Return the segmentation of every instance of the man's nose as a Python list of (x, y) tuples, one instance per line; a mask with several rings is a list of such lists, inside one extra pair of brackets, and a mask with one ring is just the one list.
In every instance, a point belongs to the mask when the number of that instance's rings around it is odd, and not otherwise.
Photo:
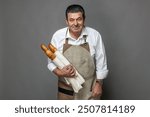
[(75, 19), (74, 24), (75, 25), (79, 24), (78, 23)]

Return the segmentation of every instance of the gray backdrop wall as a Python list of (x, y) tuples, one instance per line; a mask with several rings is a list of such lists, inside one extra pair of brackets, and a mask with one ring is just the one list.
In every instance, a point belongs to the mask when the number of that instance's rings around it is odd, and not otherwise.
[(0, 0), (0, 56), (1, 54), (0, 59), (0, 97), (1, 99), (2, 89), (2, 5)]
[(86, 25), (95, 28), (101, 33), (105, 46), (107, 54), (109, 73), (108, 77), (104, 81), (104, 88), (103, 99), (150, 99), (150, 73), (149, 64), (150, 56), (149, 52), (150, 46), (149, 47), (150, 39), (150, 0), (77, 0), (14, 0), (1, 0), (0, 25), (0, 65), (0, 99), (56, 99), (57, 91), (57, 79), (47, 68), (47, 59), (40, 48), (40, 44), (43, 43), (48, 44), (53, 33), (57, 30), (65, 26), (65, 10), (67, 6), (73, 3), (81, 4), (85, 8), (86, 14)]

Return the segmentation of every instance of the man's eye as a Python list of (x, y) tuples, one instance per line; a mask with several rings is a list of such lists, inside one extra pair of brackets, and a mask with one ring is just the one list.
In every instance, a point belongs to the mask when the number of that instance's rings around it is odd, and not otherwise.
[(82, 18), (78, 18), (78, 21), (82, 21)]
[(78, 21), (81, 21), (83, 19), (79, 18)]
[(71, 19), (70, 19), (71, 22), (75, 20)]

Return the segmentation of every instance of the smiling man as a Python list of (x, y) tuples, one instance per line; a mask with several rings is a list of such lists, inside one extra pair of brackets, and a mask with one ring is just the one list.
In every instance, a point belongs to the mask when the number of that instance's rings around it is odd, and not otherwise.
[[(71, 5), (67, 7), (66, 12), (66, 21), (67, 27), (66, 27), (55, 32), (51, 40), (51, 42), (59, 51), (63, 53), (66, 58), (70, 61), (71, 65), (65, 66), (64, 68), (60, 69), (49, 59), (48, 60), (48, 69), (53, 72), (57, 77), (58, 75), (58, 99), (63, 100), (81, 100), (96, 99), (100, 99), (100, 98), (102, 94), (102, 82), (105, 77), (106, 79), (107, 73), (108, 75), (107, 62), (106, 57), (105, 50), (100, 33), (94, 29), (89, 27), (85, 26), (85, 12), (82, 6), (78, 5)], [(85, 84), (84, 82), (83, 87), (77, 94), (73, 91), (72, 87), (65, 82), (64, 77), (67, 78), (74, 78), (76, 74), (74, 67), (75, 67), (85, 80)]]

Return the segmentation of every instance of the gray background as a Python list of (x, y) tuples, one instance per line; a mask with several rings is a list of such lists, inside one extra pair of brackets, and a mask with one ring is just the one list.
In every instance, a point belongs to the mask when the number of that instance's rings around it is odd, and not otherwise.
[(65, 10), (67, 6), (73, 3), (81, 4), (85, 8), (86, 14), (86, 25), (97, 29), (101, 33), (105, 46), (107, 54), (109, 73), (108, 77), (104, 81), (104, 92), (103, 99), (110, 99), (108, 100), (117, 99), (150, 99), (150, 95), (149, 91), (150, 87), (150, 73), (149, 64), (150, 56), (149, 52), (150, 46), (149, 47), (150, 39), (150, 0), (77, 0), (0, 0), (0, 99), (56, 99), (57, 91), (57, 79), (47, 68), (47, 59), (40, 48), (40, 44), (43, 43), (48, 44), (53, 33), (57, 30), (65, 26)]

